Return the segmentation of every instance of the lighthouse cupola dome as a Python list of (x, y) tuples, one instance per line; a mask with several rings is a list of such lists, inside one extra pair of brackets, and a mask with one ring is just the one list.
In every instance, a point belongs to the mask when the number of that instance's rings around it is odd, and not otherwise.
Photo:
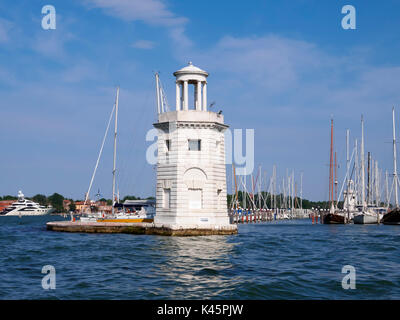
[(207, 78), (209, 74), (205, 71), (193, 65), (190, 61), (188, 65), (174, 72), (173, 74), (176, 78), (176, 111), (184, 111), (189, 109), (188, 90), (188, 85), (194, 85), (194, 109), (198, 111), (207, 111)]

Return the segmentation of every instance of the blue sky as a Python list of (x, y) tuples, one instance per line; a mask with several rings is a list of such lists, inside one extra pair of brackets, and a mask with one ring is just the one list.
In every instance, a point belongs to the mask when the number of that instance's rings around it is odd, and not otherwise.
[[(339, 177), (344, 175), (345, 131), (349, 127), (352, 140), (360, 135), (360, 114), (365, 114), (366, 148), (384, 169), (392, 170), (391, 143), (391, 107), (399, 107), (400, 59), (398, 54), (400, 47), (400, 3), (396, 1), (314, 1), (310, 0), (262, 1), (163, 1), (159, 0), (9, 1), (1, 0), (0, 5), (0, 129), (1, 156), (0, 194), (16, 194), (20, 188), (27, 195), (60, 193), (67, 197), (82, 198), (88, 186), (108, 117), (115, 98), (115, 87), (120, 84), (120, 135), (118, 143), (119, 187), (121, 194), (153, 195), (155, 188), (155, 168), (146, 163), (145, 152), (149, 144), (144, 137), (156, 119), (153, 72), (159, 70), (170, 104), (174, 106), (175, 96), (173, 72), (190, 62), (210, 72), (208, 91), (209, 102), (216, 101), (217, 108), (224, 110), (225, 122), (233, 128), (255, 128), (255, 164), (271, 174), (273, 164), (277, 165), (278, 176), (285, 175), (287, 168), (294, 169), (298, 182), (300, 171), (304, 173), (303, 196), (310, 199), (326, 199), (328, 194), (328, 178), (330, 115), (334, 116), (336, 148), (340, 166)], [(93, 189), (109, 198), (111, 193), (112, 139), (108, 139)], [(341, 29), (341, 7), (350, 3), (356, 8), (357, 30)], [(56, 8), (57, 30), (43, 30), (41, 8), (49, 3)]]

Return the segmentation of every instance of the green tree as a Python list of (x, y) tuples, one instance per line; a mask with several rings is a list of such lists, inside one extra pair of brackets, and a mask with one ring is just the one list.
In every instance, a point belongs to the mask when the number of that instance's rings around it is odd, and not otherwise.
[(123, 202), (126, 200), (140, 200), (140, 197), (132, 196), (128, 195), (124, 197), (122, 201)]
[(48, 203), (47, 197), (45, 195), (41, 194), (38, 194), (32, 197), (32, 201), (39, 203), (41, 205), (46, 206)]
[(8, 195), (4, 195), (6, 196), (3, 196), (2, 200), (17, 200), (18, 198), (14, 196)]
[(71, 202), (69, 206), (69, 211), (75, 212), (76, 211), (76, 207), (75, 203), (72, 199), (70, 200)]
[(63, 207), (63, 203), (64, 197), (61, 195), (57, 193), (54, 193), (54, 194), (48, 197), (48, 201), (53, 207), (56, 211), (57, 212), (63, 212), (65, 211)]
[(106, 202), (108, 206), (112, 205), (112, 200), (110, 199), (101, 198), (100, 200), (99, 198), (99, 201)]

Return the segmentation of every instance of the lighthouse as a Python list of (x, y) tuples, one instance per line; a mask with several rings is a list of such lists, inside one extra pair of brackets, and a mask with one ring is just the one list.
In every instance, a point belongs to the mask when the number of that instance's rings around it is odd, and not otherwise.
[[(207, 109), (207, 83), (208, 73), (189, 62), (187, 66), (173, 73), (176, 79), (176, 105), (175, 110), (165, 110), (165, 108), (158, 108), (158, 120), (153, 126), (158, 130), (158, 146), (156, 200), (156, 214), (154, 222), (156, 227), (176, 229), (203, 230), (203, 234), (217, 234), (236, 233), (237, 225), (230, 224), (227, 207), (226, 170), (225, 157), (224, 131), (229, 127), (224, 123), (224, 118), (221, 112), (217, 113)], [(160, 99), (159, 95), (157, 90), (157, 99)]]

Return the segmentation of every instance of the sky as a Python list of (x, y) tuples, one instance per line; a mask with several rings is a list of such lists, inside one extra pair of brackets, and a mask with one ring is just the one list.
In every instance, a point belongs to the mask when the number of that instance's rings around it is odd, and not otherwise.
[[(223, 110), (226, 123), (233, 129), (255, 129), (255, 171), (260, 166), (270, 176), (275, 164), (279, 179), (294, 169), (297, 182), (303, 173), (303, 197), (312, 200), (328, 200), (330, 118), (334, 118), (335, 144), (339, 163), (338, 176), (341, 181), (345, 173), (346, 128), (350, 130), (351, 145), (360, 137), (360, 118), (362, 113), (365, 120), (365, 150), (371, 152), (382, 170), (392, 172), (392, 106), (397, 108), (396, 120), (399, 124), (400, 80), (400, 2), (394, 1), (265, 0), (261, 1), (84, 0), (12, 1), (0, 0), (0, 145), (0, 195), (16, 195), (19, 189), (27, 195), (60, 193), (66, 197), (82, 199), (88, 187), (115, 97), (116, 87), (120, 85), (117, 178), (120, 195), (154, 196), (155, 190), (155, 167), (146, 162), (146, 150), (151, 143), (144, 138), (156, 119), (154, 72), (159, 72), (171, 108), (175, 105), (175, 84), (173, 72), (187, 65), (188, 61), (210, 73), (208, 80), (208, 102), (215, 101), (217, 109)], [(93, 186), (91, 196), (98, 192), (106, 198), (111, 198), (112, 170), (112, 134), (107, 140)], [(342, 29), (342, 7), (350, 3), (356, 10), (356, 29)], [(56, 29), (42, 29), (42, 8), (50, 4), (56, 9)], [(230, 192), (230, 170), (228, 166), (228, 192)]]

